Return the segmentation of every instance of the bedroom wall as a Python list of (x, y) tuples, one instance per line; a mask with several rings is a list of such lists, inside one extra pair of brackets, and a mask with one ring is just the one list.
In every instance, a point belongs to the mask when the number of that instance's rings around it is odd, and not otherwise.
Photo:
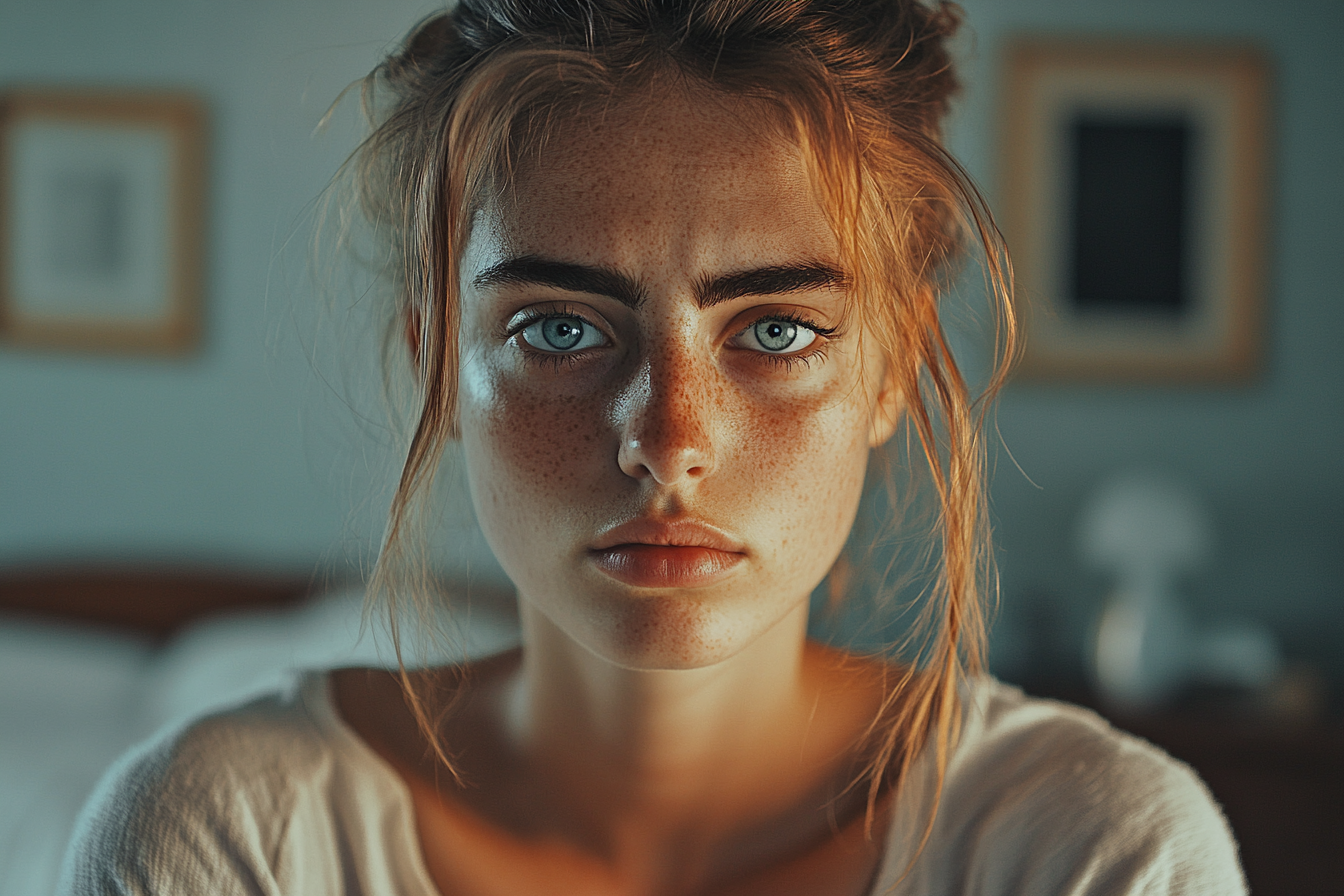
[[(432, 4), (421, 0), (288, 0), (277, 2), (7, 0), (0, 29), (0, 82), (186, 87), (209, 102), (212, 131), (205, 339), (199, 353), (183, 360), (133, 360), (0, 349), (0, 564), (64, 557), (195, 558), (288, 570), (346, 566), (377, 541), (387, 491), (376, 397), (350, 389), (363, 362), (337, 352), (347, 340), (368, 349), (367, 325), (338, 298), (322, 311), (304, 271), (311, 206), (349, 145), (354, 126), (344, 117), (325, 139), (310, 134), (329, 102)], [(1066, 665), (1074, 661), (1104, 584), (1074, 562), (1072, 524), (1085, 493), (1112, 470), (1153, 465), (1187, 478), (1208, 500), (1219, 524), (1219, 568), (1192, 586), (1197, 610), (1250, 616), (1273, 626), (1293, 655), (1316, 660), (1342, 679), (1344, 549), (1344, 299), (1335, 270), (1342, 240), (1344, 117), (1337, 95), (1344, 82), (1344, 6), (1331, 0), (1269, 4), (1247, 0), (965, 0), (972, 31), (965, 38), (967, 91), (952, 131), (952, 146), (994, 196), (996, 65), (1005, 34), (1037, 31), (1246, 39), (1266, 48), (1276, 68), (1268, 358), (1264, 376), (1248, 388), (1216, 389), (1012, 385), (997, 418), (1006, 445), (1031, 481), (1001, 451), (993, 490), (1005, 600), (995, 654), (1006, 670), (1047, 654)], [(448, 528), (464, 559), (488, 574), (492, 564), (466, 518), (452, 517)], [(362, 425), (346, 404), (371, 417)]]
[[(434, 8), (427, 0), (254, 3), (163, 0), (109, 3), (76, 0), (6, 2), (0, 29), (0, 83), (186, 88), (203, 96), (211, 116), (204, 341), (197, 353), (181, 360), (145, 360), (0, 349), (0, 564), (56, 557), (191, 558), (304, 572), (316, 563), (341, 568), (378, 541), (387, 494), (376, 454), (388, 442), (375, 390), (347, 388), (375, 360), (376, 342), (345, 292), (316, 296), (307, 270), (314, 203), (354, 141), (356, 116), (350, 103), (329, 132), (313, 135), (319, 119), (346, 86), (366, 73), (409, 26)], [(336, 355), (349, 340), (362, 355)]]
[[(1106, 584), (1075, 561), (1074, 521), (1084, 497), (1104, 478), (1125, 469), (1155, 468), (1185, 481), (1208, 502), (1216, 527), (1215, 567), (1190, 582), (1189, 604), (1203, 619), (1238, 617), (1271, 626), (1291, 658), (1309, 662), (1344, 683), (1344, 382), (1344, 291), (1337, 274), (1344, 229), (1338, 210), (1344, 200), (1344, 107), (1339, 103), (1344, 67), (1336, 48), (1344, 34), (1344, 6), (1328, 0), (1272, 4), (1234, 0), (1139, 0), (1123, 3), (1052, 0), (968, 0), (963, 4), (973, 28), (967, 95), (951, 143), (993, 197), (995, 192), (996, 67), (1005, 34), (1074, 33), (1245, 41), (1265, 49), (1274, 70), (1268, 278), (1269, 317), (1264, 376), (1249, 386), (1233, 388), (1124, 388), (1015, 384), (1004, 395), (997, 421), (1011, 457), (1000, 451), (993, 492), (1003, 585), (1002, 625), (995, 645), (1005, 666), (1054, 652), (1054, 661), (1074, 665)], [(1069, 646), (1066, 657), (1052, 638)]]

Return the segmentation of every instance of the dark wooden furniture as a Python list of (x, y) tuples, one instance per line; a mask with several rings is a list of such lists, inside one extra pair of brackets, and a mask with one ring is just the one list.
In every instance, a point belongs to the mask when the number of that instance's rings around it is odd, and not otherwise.
[(0, 612), (134, 631), (160, 641), (195, 619), (225, 611), (283, 607), (297, 604), (319, 584), (306, 577), (261, 574), (222, 568), (175, 566), (63, 565), (50, 564), (0, 569)]

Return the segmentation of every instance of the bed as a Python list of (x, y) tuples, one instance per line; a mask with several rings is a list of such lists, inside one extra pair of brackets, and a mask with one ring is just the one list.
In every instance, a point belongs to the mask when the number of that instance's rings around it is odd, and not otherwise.
[[(391, 653), (377, 626), (363, 626), (363, 587), (216, 569), (89, 567), (0, 570), (0, 896), (51, 896), (63, 850), (80, 807), (105, 768), (126, 749), (165, 727), (276, 687), (292, 669), (391, 664)], [(1344, 864), (1337, 844), (1344, 841), (1344, 730), (1337, 721), (1284, 726), (1195, 710), (1117, 719), (1118, 724), (1148, 738), (1195, 767), (1223, 805), (1241, 844), (1243, 862), (1255, 894), (1344, 894)], [(518, 640), (511, 594), (501, 589), (455, 583), (447, 590), (469, 594), (470, 620), (459, 646), (478, 656), (502, 649)], [(1077, 702), (1090, 703), (1087, 691), (1055, 692)], [(412, 662), (448, 659), (442, 655), (412, 657)]]
[[(46, 567), (0, 570), (0, 894), (7, 896), (51, 896), (63, 851), (80, 807), (107, 766), (127, 748), (166, 727), (274, 688), (294, 669), (392, 664), (392, 654), (379, 626), (362, 623), (363, 587), (357, 584), (316, 585), (307, 579), (214, 569), (105, 567)], [(471, 587), (471, 625), (461, 646), (478, 655), (506, 647), (517, 638), (510, 597), (501, 590)]]

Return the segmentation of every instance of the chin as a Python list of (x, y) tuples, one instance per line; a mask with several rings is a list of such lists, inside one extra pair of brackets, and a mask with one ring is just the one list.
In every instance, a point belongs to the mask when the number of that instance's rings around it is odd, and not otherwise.
[[(524, 623), (524, 644), (548, 652), (554, 647), (566, 652), (566, 644), (616, 667), (634, 671), (689, 670), (714, 667), (749, 651), (770, 654), (800, 646), (805, 637), (807, 600), (812, 590), (795, 584), (807, 576), (751, 576), (744, 567), (710, 585), (687, 588), (634, 588), (586, 565), (575, 572), (545, 580), (538, 576), (515, 577)], [(778, 625), (802, 610), (801, 625)], [(535, 571), (526, 564), (518, 564), (521, 574)]]
[(596, 609), (581, 626), (582, 631), (569, 630), (571, 635), (593, 653), (617, 666), (640, 671), (683, 670), (709, 667), (725, 661), (739, 653), (770, 626), (759, 618), (742, 619), (742, 607), (735, 613), (699, 598), (667, 595), (622, 600), (620, 607)]

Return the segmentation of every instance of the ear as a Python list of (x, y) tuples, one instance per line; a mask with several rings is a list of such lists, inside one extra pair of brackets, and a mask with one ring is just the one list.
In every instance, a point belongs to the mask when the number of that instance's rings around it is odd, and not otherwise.
[(887, 362), (884, 366), (880, 388), (873, 407), (869, 435), (869, 447), (874, 448), (881, 446), (892, 437), (907, 405), (904, 393), (893, 363)]

